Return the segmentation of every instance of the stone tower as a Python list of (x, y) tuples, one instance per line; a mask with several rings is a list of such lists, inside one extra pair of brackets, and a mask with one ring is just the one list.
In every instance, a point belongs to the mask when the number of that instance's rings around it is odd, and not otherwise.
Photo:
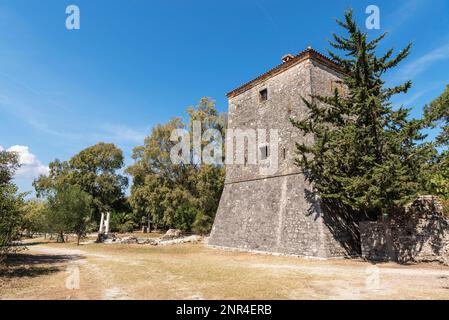
[[(296, 56), (289, 54), (283, 57), (283, 63), (240, 87), (228, 93), (229, 107), (228, 129), (278, 129), (278, 163), (277, 170), (267, 175), (260, 172), (258, 165), (251, 165), (246, 163), (240, 164), (227, 165), (225, 186), (209, 241), (210, 246), (311, 257), (331, 257), (351, 255), (355, 253), (353, 249), (353, 238), (345, 220), (327, 212), (316, 198), (311, 187), (294, 162), (296, 155), (295, 141), (312, 141), (312, 137), (305, 136), (290, 123), (289, 118), (302, 118), (307, 114), (307, 109), (301, 98), (313, 95), (324, 95), (331, 94), (342, 74), (339, 66), (310, 47)], [(275, 141), (267, 141), (271, 144)]]

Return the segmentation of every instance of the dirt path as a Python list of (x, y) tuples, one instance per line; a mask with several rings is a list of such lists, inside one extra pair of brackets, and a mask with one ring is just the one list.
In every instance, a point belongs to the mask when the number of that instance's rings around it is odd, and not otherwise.
[[(117, 299), (121, 299), (123, 300), (128, 298), (128, 294), (125, 289), (113, 285), (114, 283), (114, 275), (98, 266), (99, 265), (93, 262), (94, 259), (100, 259), (106, 262), (111, 262), (128, 263), (124, 260), (110, 255), (89, 253), (85, 251), (77, 249), (61, 248), (56, 248), (40, 246), (34, 246), (30, 251), (37, 254), (54, 255), (78, 257), (82, 257), (85, 259), (75, 259), (67, 265), (68, 278), (66, 280), (66, 286), (70, 290), (80, 290), (82, 277), (85, 273), (81, 271), (86, 269), (90, 272), (87, 272), (88, 278), (84, 280), (91, 281), (94, 277), (96, 280), (98, 288), (101, 292), (99, 299), (112, 300)], [(75, 277), (75, 283), (71, 282), (71, 277)], [(74, 285), (67, 284), (68, 280)]]
[[(7, 299), (25, 298), (44, 299), (433, 299), (449, 299), (449, 268), (438, 265), (401, 266), (396, 264), (386, 264), (374, 265), (361, 261), (347, 260), (332, 260), (324, 261), (220, 251), (208, 248), (202, 245), (180, 245), (165, 247), (114, 245), (85, 245), (80, 248), (72, 245), (38, 244), (29, 246), (26, 256), (30, 266), (24, 276), (18, 273), (13, 281), (5, 281), (2, 287), (0, 275), (0, 298)], [(36, 272), (35, 268), (43, 268), (49, 272)]]

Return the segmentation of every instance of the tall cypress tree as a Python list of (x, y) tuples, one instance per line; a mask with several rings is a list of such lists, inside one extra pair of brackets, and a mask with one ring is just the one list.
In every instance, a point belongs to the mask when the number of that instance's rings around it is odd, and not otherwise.
[(423, 126), (422, 120), (409, 120), (409, 109), (403, 108), (395, 109), (390, 102), (391, 97), (400, 93), (406, 93), (411, 86), (410, 81), (395, 87), (386, 87), (383, 77), (387, 71), (395, 67), (409, 55), (411, 44), (393, 57), (393, 48), (380, 57), (376, 55), (378, 45), (387, 34), (368, 42), (368, 35), (357, 26), (351, 11), (346, 11), (344, 21), (337, 20), (338, 24), (346, 30), (348, 37), (335, 35), (329, 44), (343, 55), (328, 51), (331, 58), (340, 65), (346, 75), (341, 81), (345, 92), (341, 93), (336, 89), (331, 96), (313, 96), (303, 99), (310, 113), (304, 120), (296, 121), (292, 119), (292, 123), (304, 133), (313, 135), (315, 139), (313, 144), (297, 144), (299, 158), (295, 161), (303, 170), (306, 176), (313, 184), (319, 196), (324, 200), (332, 200), (366, 213), (387, 214), (411, 200), (420, 190), (420, 171), (429, 150), (428, 146), (416, 142), (426, 138), (420, 132)]

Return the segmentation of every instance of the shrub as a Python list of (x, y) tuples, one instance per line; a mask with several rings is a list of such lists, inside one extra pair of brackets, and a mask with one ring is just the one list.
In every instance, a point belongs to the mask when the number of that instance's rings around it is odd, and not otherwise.
[(210, 233), (213, 223), (213, 219), (202, 212), (200, 212), (196, 217), (192, 230), (195, 234), (199, 234), (202, 235)]
[(174, 219), (175, 223), (175, 228), (181, 230), (185, 232), (189, 232), (192, 231), (192, 227), (198, 214), (198, 210), (195, 208), (191, 206), (187, 205), (184, 205), (180, 207), (175, 211)]
[(112, 213), (110, 227), (113, 232), (125, 233), (129, 233), (134, 231), (134, 227), (136, 226), (136, 216), (132, 213), (131, 213), (122, 212)]

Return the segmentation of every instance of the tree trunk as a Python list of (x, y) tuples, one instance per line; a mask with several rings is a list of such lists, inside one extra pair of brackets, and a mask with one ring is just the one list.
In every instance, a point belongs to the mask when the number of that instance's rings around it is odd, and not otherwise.
[(58, 236), (57, 242), (64, 243), (65, 243), (64, 235), (62, 231), (61, 231)]

